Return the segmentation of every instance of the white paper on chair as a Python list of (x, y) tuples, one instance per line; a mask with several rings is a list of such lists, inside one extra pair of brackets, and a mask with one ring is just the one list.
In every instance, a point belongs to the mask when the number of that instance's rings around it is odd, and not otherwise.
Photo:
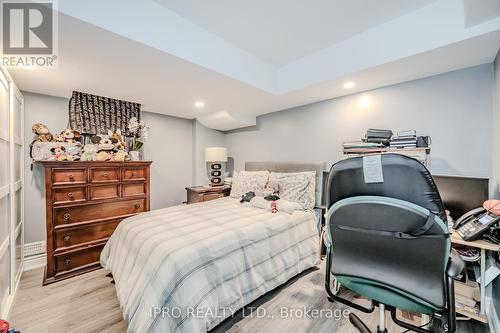
[(363, 165), (364, 179), (365, 183), (383, 183), (384, 181), (383, 177), (383, 173), (381, 161), (381, 155), (373, 155), (369, 156), (363, 156)]

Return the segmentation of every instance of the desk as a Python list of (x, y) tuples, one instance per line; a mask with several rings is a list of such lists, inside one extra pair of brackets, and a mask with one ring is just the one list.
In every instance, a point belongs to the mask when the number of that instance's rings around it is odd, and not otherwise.
[(480, 257), (480, 277), (481, 281), (480, 286), (480, 303), (479, 307), (480, 311), (479, 315), (473, 314), (469, 312), (463, 310), (457, 309), (457, 313), (464, 315), (473, 319), (487, 323), (487, 318), (485, 314), (485, 283), (486, 255), (486, 251), (500, 251), (500, 245), (495, 244), (484, 240), (468, 241), (463, 240), (456, 232), (454, 229), (451, 236), (451, 243), (479, 249), (481, 254)]

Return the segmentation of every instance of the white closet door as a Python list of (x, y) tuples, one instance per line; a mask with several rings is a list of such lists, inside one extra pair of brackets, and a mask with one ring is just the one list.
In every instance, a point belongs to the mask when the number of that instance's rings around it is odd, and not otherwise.
[[(10, 249), (11, 229), (11, 195), (10, 186), (11, 178), (10, 173), (11, 163), (10, 158), (11, 154), (10, 141), (10, 119), (9, 84), (4, 74), (0, 70), (0, 161), (0, 301), (3, 306), (11, 291), (10, 279), (11, 277), (11, 253)], [(1, 309), (3, 314), (4, 309)]]
[(24, 100), (22, 95), (15, 85), (11, 82), (10, 87), (10, 96), (11, 142), (12, 159), (11, 164), (12, 190), (13, 196), (11, 220), (11, 238), (13, 241), (11, 247), (11, 290), (15, 290), (21, 276), (23, 260), (24, 232), (24, 214), (23, 169), (23, 118)]

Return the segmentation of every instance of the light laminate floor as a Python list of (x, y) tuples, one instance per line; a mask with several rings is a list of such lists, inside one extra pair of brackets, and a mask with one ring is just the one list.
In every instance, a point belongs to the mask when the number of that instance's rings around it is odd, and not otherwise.
[[(120, 333), (126, 331), (127, 325), (123, 319), (111, 278), (107, 276), (108, 272), (103, 269), (44, 287), (41, 286), (43, 270), (39, 269), (24, 273), (16, 299), (13, 306), (9, 320), (14, 327), (24, 333), (86, 333), (93, 332)], [(279, 318), (283, 308), (290, 311), (294, 309), (345, 309), (341, 305), (328, 302), (324, 289), (324, 276), (323, 269), (311, 269), (257, 300), (245, 308), (245, 314), (249, 314), (253, 306), (266, 310), (266, 318), (257, 318), (255, 311), (253, 317), (244, 315), (243, 311), (239, 311), (233, 318), (229, 318), (214, 329), (214, 333), (225, 332), (232, 333), (265, 332), (332, 332), (353, 333), (357, 332), (345, 317), (337, 321), (327, 316), (319, 319), (311, 318)], [(469, 322), (460, 324), (460, 332), (488, 332), (487, 326)], [(379, 313), (363, 314), (355, 311), (371, 329), (376, 329)], [(387, 319), (389, 332), (394, 333), (404, 331)], [(406, 315), (407, 319), (419, 322), (419, 318)], [(365, 302), (359, 298), (356, 302)]]

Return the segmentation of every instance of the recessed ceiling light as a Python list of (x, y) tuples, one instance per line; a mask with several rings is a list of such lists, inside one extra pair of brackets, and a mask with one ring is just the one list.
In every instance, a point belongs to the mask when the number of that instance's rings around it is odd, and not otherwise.
[(204, 102), (200, 101), (198, 101), (194, 103), (195, 107), (199, 108), (203, 108), (205, 106)]
[(349, 82), (345, 82), (343, 86), (346, 89), (350, 89), (354, 87), (355, 87), (355, 83), (351, 81), (347, 81)]

